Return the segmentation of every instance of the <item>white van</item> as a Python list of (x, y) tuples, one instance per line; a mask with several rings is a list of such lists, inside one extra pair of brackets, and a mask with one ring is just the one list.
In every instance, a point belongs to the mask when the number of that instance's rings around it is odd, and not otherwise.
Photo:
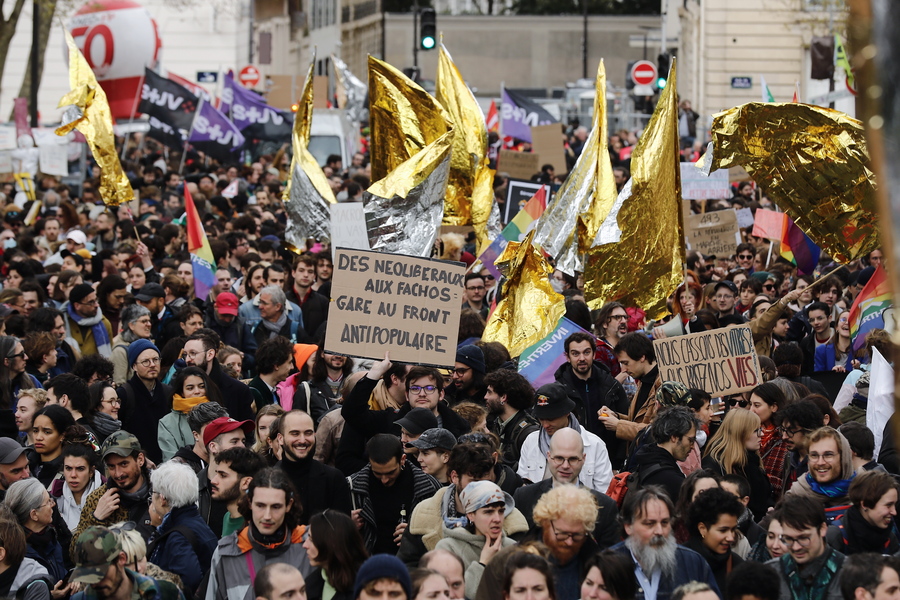
[(324, 166), (329, 155), (338, 155), (342, 157), (342, 164), (345, 170), (350, 164), (352, 157), (356, 150), (359, 133), (347, 119), (343, 109), (317, 109), (313, 111), (308, 149), (316, 159), (320, 166)]

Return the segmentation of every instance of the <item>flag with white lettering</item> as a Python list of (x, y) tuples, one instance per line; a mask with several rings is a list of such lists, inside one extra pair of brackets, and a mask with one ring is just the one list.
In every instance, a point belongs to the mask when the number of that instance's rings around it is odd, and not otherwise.
[(189, 140), (190, 144), (195, 148), (222, 162), (232, 162), (239, 159), (237, 152), (244, 144), (245, 138), (235, 125), (221, 112), (208, 102), (201, 102), (201, 106), (195, 119)]
[(235, 81), (231, 73), (227, 73), (224, 78), (224, 84), (221, 103), (222, 110), (229, 115), (236, 126), (248, 139), (279, 141), (289, 141), (292, 135), (293, 119), (292, 113), (271, 107), (257, 94), (245, 88)]
[(501, 115), (501, 128), (503, 136), (516, 138), (528, 142), (532, 142), (531, 127), (556, 123), (559, 121), (537, 103), (523, 95), (503, 88), (502, 92)]
[(187, 136), (188, 130), (176, 129), (167, 123), (160, 120), (153, 116), (150, 116), (148, 121), (149, 129), (147, 133), (149, 137), (156, 140), (170, 148), (179, 150), (183, 149)]
[(138, 110), (177, 130), (181, 130), (186, 134), (190, 129), (198, 103), (198, 97), (183, 86), (159, 75), (150, 69), (145, 68), (145, 74), (140, 104)]

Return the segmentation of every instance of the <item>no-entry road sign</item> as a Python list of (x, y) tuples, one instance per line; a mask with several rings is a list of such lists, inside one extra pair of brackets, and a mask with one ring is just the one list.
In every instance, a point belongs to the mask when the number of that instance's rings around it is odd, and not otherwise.
[(651, 85), (655, 83), (657, 78), (657, 70), (656, 65), (649, 61), (645, 60), (641, 60), (634, 63), (630, 73), (631, 78), (635, 85)]
[(257, 67), (253, 65), (244, 66), (239, 73), (238, 79), (242, 85), (248, 88), (256, 87), (260, 80), (260, 73)]

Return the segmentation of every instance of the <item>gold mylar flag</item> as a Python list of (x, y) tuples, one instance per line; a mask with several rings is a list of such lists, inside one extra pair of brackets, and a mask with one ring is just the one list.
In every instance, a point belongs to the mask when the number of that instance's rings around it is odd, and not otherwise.
[(714, 115), (712, 129), (712, 149), (698, 162), (706, 172), (741, 164), (772, 201), (784, 210), (805, 233), (824, 251), (840, 262), (847, 262), (865, 254), (879, 246), (878, 217), (875, 195), (875, 176), (870, 168), (863, 123), (836, 110), (798, 103), (748, 103)]
[(545, 251), (556, 259), (556, 268), (572, 276), (578, 271), (584, 271), (583, 255), (590, 248), (600, 226), (615, 202), (617, 194), (608, 148), (608, 130), (606, 108), (606, 78), (604, 61), (600, 61), (597, 69), (592, 130), (574, 167), (557, 193), (554, 201), (541, 216), (537, 223), (535, 240)]
[(486, 326), (482, 338), (485, 342), (495, 341), (502, 343), (509, 351), (511, 356), (519, 356), (523, 351), (541, 340), (551, 332), (565, 312), (565, 298), (551, 288), (549, 277), (554, 268), (547, 262), (540, 250), (533, 245), (534, 233), (533, 229), (521, 243), (510, 242), (495, 263), (506, 278), (502, 290), (503, 297), (497, 305)]
[(313, 115), (313, 90), (315, 53), (313, 53), (300, 100), (295, 114), (292, 135), (292, 145), (293, 155), (291, 167), (291, 177), (283, 194), (283, 199), (288, 218), (285, 234), (286, 245), (294, 252), (301, 253), (305, 251), (307, 238), (313, 238), (324, 242), (330, 240), (330, 204), (336, 203), (335, 197), (321, 167), (308, 149), (311, 123)]
[(457, 129), (453, 146), (447, 192), (445, 199), (443, 224), (457, 226), (472, 223), (475, 230), (479, 251), (491, 241), (488, 237), (486, 228), (493, 201), (493, 170), (489, 169), (487, 153), (487, 132), (483, 113), (445, 46), (441, 43), (439, 47), (439, 56), (435, 96), (449, 114)]
[(427, 92), (390, 64), (369, 56), (368, 67), (370, 105), (371, 159), (371, 181), (377, 181), (383, 179), (402, 164), (452, 129), (454, 124), (442, 106)]
[(77, 47), (69, 31), (64, 31), (68, 51), (69, 77), (71, 91), (61, 98), (57, 107), (68, 107), (63, 111), (62, 125), (55, 130), (57, 135), (63, 136), (76, 129), (83, 134), (100, 169), (99, 193), (105, 205), (114, 206), (134, 200), (134, 193), (127, 177), (123, 170), (116, 151), (112, 117), (106, 95), (86, 60)]
[(372, 140), (372, 184), (364, 194), (364, 207), (371, 250), (429, 257), (441, 223), (455, 129), (446, 112), (435, 99), (395, 68), (369, 56), (370, 123)]
[(666, 315), (666, 299), (683, 280), (684, 244), (680, 170), (676, 68), (673, 60), (668, 83), (662, 93), (653, 115), (632, 154), (631, 165), (632, 179), (628, 182), (599, 228), (594, 244), (585, 260), (585, 292), (590, 308), (598, 308), (608, 301), (617, 300), (628, 306), (638, 306), (647, 311), (649, 319)]

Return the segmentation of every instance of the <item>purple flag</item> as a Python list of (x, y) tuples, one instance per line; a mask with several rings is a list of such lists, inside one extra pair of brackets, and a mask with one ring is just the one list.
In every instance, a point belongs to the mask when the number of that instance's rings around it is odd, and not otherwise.
[(293, 114), (286, 111), (279, 110), (268, 105), (263, 98), (254, 92), (248, 90), (235, 81), (231, 73), (225, 74), (221, 105), (224, 112), (229, 113), (236, 126), (249, 138), (275, 141), (290, 140), (293, 126)]
[(530, 127), (557, 123), (558, 121), (540, 105), (521, 94), (503, 88), (502, 92), (501, 115), (501, 129), (503, 137), (513, 137), (528, 142), (532, 141)]
[(245, 138), (235, 125), (221, 112), (208, 102), (201, 102), (201, 107), (195, 118), (189, 141), (195, 148), (221, 161), (233, 161), (239, 158), (235, 152), (244, 145)]

